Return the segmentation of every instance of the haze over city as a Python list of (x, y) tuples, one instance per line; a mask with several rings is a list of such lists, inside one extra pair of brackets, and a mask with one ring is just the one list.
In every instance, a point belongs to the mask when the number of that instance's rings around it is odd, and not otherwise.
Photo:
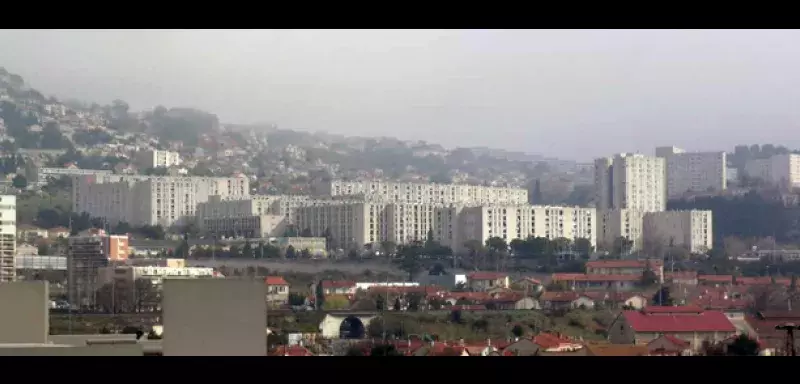
[(105, 103), (122, 98), (135, 109), (148, 109), (157, 105), (193, 107), (218, 114), (224, 123), (274, 122), (282, 128), (367, 136), (392, 136), (404, 139), (420, 139), (449, 146), (487, 146), (580, 160), (620, 151), (652, 152), (655, 145), (675, 145), (691, 150), (730, 150), (735, 144), (772, 142), (799, 148), (800, 138), (789, 134), (797, 129), (798, 63), (797, 31), (529, 30), (190, 30), (148, 31), (8, 30), (0, 32), (1, 63), (47, 95)]

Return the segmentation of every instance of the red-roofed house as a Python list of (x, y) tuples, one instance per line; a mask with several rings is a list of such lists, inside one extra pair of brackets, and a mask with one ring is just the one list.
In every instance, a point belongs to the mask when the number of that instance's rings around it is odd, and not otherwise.
[(800, 312), (795, 311), (791, 312), (787, 311), (763, 311), (753, 315), (747, 315), (745, 319), (750, 328), (755, 332), (754, 336), (763, 344), (764, 348), (770, 350), (771, 353), (780, 355), (784, 353), (785, 348), (786, 332), (775, 329), (775, 326), (787, 323), (800, 323)]
[(663, 356), (677, 356), (686, 355), (691, 352), (690, 343), (675, 336), (670, 334), (665, 334), (653, 340), (647, 344), (647, 347), (650, 355)]
[(284, 304), (288, 303), (289, 291), (289, 284), (282, 276), (267, 276), (265, 279), (265, 283), (267, 287), (267, 302), (277, 304)]
[(602, 274), (588, 274), (566, 273), (555, 273), (552, 277), (553, 283), (564, 283), (567, 289), (586, 290), (596, 290), (600, 289), (605, 290), (613, 289), (620, 290), (630, 290), (636, 288), (637, 284), (641, 281), (643, 275), (627, 274), (614, 275)]
[(715, 343), (726, 339), (736, 332), (736, 327), (722, 311), (705, 311), (698, 307), (694, 306), (662, 307), (650, 306), (640, 311), (623, 311), (608, 328), (609, 341), (616, 344), (647, 344), (663, 335), (668, 334), (690, 343), (691, 349), (695, 350), (699, 349), (704, 341)]
[(497, 288), (501, 288), (506, 289), (510, 288), (510, 279), (509, 274), (492, 272), (475, 272), (467, 275), (467, 286), (476, 291), (485, 291)]
[(669, 283), (675, 284), (688, 285), (698, 285), (698, 275), (696, 271), (679, 271), (677, 272), (667, 272), (666, 274), (665, 281)]
[(541, 333), (533, 338), (533, 342), (540, 347), (543, 352), (572, 352), (583, 348), (582, 344), (558, 334)]
[(564, 292), (551, 291), (542, 294), (539, 299), (544, 310), (564, 310), (575, 309), (583, 307), (591, 309), (594, 308), (595, 302), (590, 298), (573, 291), (562, 291)]
[(352, 281), (343, 281), (323, 280), (322, 285), (323, 291), (325, 295), (339, 294), (340, 295), (351, 295), (356, 293), (357, 287), (356, 282)]
[(658, 259), (652, 259), (648, 260), (599, 260), (591, 261), (586, 263), (586, 274), (611, 275), (634, 275), (641, 276), (648, 268), (652, 269), (659, 278), (663, 280), (664, 276), (663, 265), (663, 261)]

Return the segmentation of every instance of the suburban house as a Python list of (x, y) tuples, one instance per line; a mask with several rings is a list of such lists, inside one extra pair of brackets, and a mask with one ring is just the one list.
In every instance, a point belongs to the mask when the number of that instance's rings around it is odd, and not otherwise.
[(628, 274), (609, 275), (605, 274), (590, 274), (568, 273), (556, 273), (552, 275), (552, 282), (558, 284), (563, 284), (565, 289), (578, 290), (631, 290), (636, 288), (642, 279), (642, 275)]
[(674, 307), (658, 306), (650, 306), (638, 311), (634, 310), (623, 311), (612, 323), (607, 329), (609, 341), (616, 344), (647, 344), (663, 335), (669, 334), (689, 343), (692, 350), (698, 350), (705, 341), (713, 343), (719, 342), (726, 339), (736, 332), (736, 327), (722, 311), (707, 311), (695, 306), (678, 306)]
[(662, 282), (664, 278), (663, 261), (658, 259), (649, 259), (647, 260), (600, 260), (590, 261), (586, 263), (586, 274), (611, 275), (633, 275), (642, 276), (645, 271), (649, 269), (653, 271)]
[(51, 238), (66, 238), (70, 236), (70, 231), (68, 228), (62, 227), (56, 227), (48, 230), (48, 237)]
[(641, 309), (647, 306), (649, 301), (647, 296), (639, 293), (627, 292), (590, 291), (582, 293), (593, 300), (596, 304), (600, 304), (610, 308), (616, 308)]
[(38, 238), (48, 238), (48, 230), (44, 229), (31, 225), (23, 224), (18, 226), (17, 227), (17, 237), (24, 241), (32, 241)]
[(266, 300), (270, 303), (280, 304), (284, 304), (288, 303), (289, 291), (289, 284), (282, 276), (267, 276), (265, 279), (265, 283), (267, 287), (267, 296)]
[(357, 290), (357, 286), (356, 282), (352, 281), (341, 281), (325, 280), (321, 282), (324, 295), (351, 295), (355, 294)]
[(491, 272), (476, 272), (467, 275), (467, 286), (473, 290), (478, 291), (487, 291), (496, 288), (510, 289), (510, 278), (508, 274)]
[(554, 310), (554, 311), (575, 309), (584, 308), (593, 308), (595, 304), (593, 300), (585, 295), (570, 291), (563, 291), (559, 292), (544, 292), (539, 299), (544, 310)]
[(539, 292), (545, 285), (539, 280), (535, 279), (531, 277), (525, 277), (521, 279), (514, 282), (513, 284), (517, 290), (524, 292), (528, 295)]
[(665, 278), (665, 282), (674, 284), (679, 285), (698, 285), (698, 275), (696, 271), (679, 271), (677, 272), (667, 272)]
[(663, 356), (683, 356), (692, 354), (691, 345), (689, 342), (669, 334), (664, 334), (649, 342), (646, 346), (650, 355)]
[(752, 315), (746, 315), (745, 318), (747, 323), (755, 334), (750, 335), (757, 338), (762, 344), (767, 353), (779, 355), (785, 353), (786, 332), (775, 329), (776, 326), (788, 323), (800, 324), (800, 311), (762, 311)]
[(308, 349), (302, 346), (298, 345), (291, 345), (287, 346), (280, 346), (276, 348), (273, 352), (268, 355), (272, 356), (315, 356)]
[(533, 337), (533, 342), (540, 347), (541, 351), (546, 352), (573, 352), (584, 348), (583, 344), (579, 342), (563, 336), (561, 334), (541, 333)]

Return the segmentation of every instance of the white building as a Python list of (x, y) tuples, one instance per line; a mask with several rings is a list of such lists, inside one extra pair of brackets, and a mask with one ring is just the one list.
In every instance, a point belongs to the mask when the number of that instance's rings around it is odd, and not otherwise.
[(704, 253), (711, 249), (713, 245), (712, 211), (706, 210), (687, 210), (685, 211), (671, 211), (646, 213), (643, 218), (643, 236), (649, 241), (658, 242), (666, 246), (672, 245), (679, 247), (684, 247), (693, 253)]
[(85, 212), (94, 217), (106, 218), (110, 223), (125, 222), (135, 226), (146, 225), (160, 225), (166, 227), (174, 225), (184, 225), (195, 221), (197, 205), (208, 200), (209, 196), (217, 195), (224, 196), (249, 196), (249, 180), (245, 177), (222, 178), (202, 177), (162, 177), (115, 175), (76, 177), (73, 180), (73, 211), (78, 212)]
[(250, 195), (246, 196), (210, 196), (207, 202), (199, 203), (197, 207), (197, 219), (224, 217), (248, 217), (267, 214), (285, 217), (287, 225), (293, 223), (295, 215), (295, 208), (307, 206), (329, 204), (343, 199), (317, 198), (306, 195)]
[(599, 211), (614, 209), (633, 209), (645, 212), (656, 212), (666, 210), (665, 160), (663, 158), (646, 156), (639, 154), (623, 154), (616, 155), (612, 158), (602, 158), (595, 160), (595, 170), (596, 206)]
[(287, 221), (285, 217), (277, 215), (269, 215), (264, 214), (260, 215), (227, 217), (207, 217), (199, 219), (198, 223), (201, 231), (205, 233), (228, 237), (264, 238), (281, 237), (285, 235), (287, 227)]
[(745, 172), (749, 177), (760, 179), (769, 183), (785, 187), (793, 188), (800, 187), (800, 154), (783, 154), (779, 155), (775, 155), (768, 159), (760, 159), (749, 161), (745, 166)]
[(620, 237), (632, 242), (632, 250), (640, 249), (643, 244), (643, 220), (644, 212), (630, 209), (617, 209), (615, 210), (608, 210), (598, 213), (599, 217), (599, 240), (606, 247), (611, 247), (616, 239)]
[(29, 180), (33, 181), (41, 185), (47, 183), (51, 179), (57, 179), (66, 176), (102, 175), (109, 175), (113, 172), (109, 170), (95, 170), (91, 169), (69, 168), (35, 167), (28, 175)]
[(170, 151), (160, 150), (148, 150), (137, 153), (137, 165), (144, 169), (149, 168), (157, 168), (162, 167), (167, 168), (173, 166), (181, 165), (181, 159), (179, 153)]
[(459, 219), (459, 232), (461, 243), (454, 244), (454, 249), (460, 249), (467, 240), (477, 240), (482, 243), (492, 237), (499, 237), (509, 242), (515, 239), (526, 239), (530, 237), (542, 237), (550, 239), (565, 238), (572, 240), (583, 238), (589, 240), (592, 246), (596, 246), (597, 236), (597, 217), (595, 208), (552, 206), (512, 205), (496, 205), (464, 208)]
[(546, 237), (552, 239), (563, 237), (571, 239), (587, 238), (594, 247), (596, 243), (596, 217), (594, 208), (535, 206), (527, 205), (501, 205), (470, 207), (436, 204), (389, 203), (370, 201), (304, 207), (298, 208), (295, 221), (299, 228), (309, 228), (314, 236), (322, 236), (325, 230), (329, 229), (334, 239), (332, 246), (336, 248), (360, 247), (369, 244), (378, 245), (382, 242), (389, 241), (400, 244), (426, 240), (428, 233), (432, 232), (434, 241), (460, 251), (468, 240), (475, 240), (482, 242), (491, 237), (501, 237), (508, 241), (532, 237)]
[(666, 162), (666, 177), (667, 199), (679, 198), (688, 192), (695, 192), (724, 191), (727, 187), (727, 163), (725, 151), (711, 152), (686, 152), (681, 149), (673, 147), (660, 147), (655, 149), (657, 157), (664, 158)]
[(396, 182), (375, 180), (363, 181), (351, 181), (335, 180), (330, 182), (328, 194), (332, 196), (346, 196), (369, 195), (391, 202), (415, 203), (420, 204), (462, 204), (473, 205), (496, 204), (528, 204), (528, 190), (519, 188), (494, 187), (454, 184), (418, 183)]
[(14, 281), (16, 277), (15, 263), (16, 245), (16, 196), (8, 195), (0, 195), (0, 283)]

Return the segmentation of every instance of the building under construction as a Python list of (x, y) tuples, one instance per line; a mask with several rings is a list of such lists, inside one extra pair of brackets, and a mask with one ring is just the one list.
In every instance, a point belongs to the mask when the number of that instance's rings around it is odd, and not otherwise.
[(74, 237), (70, 237), (67, 256), (68, 282), (68, 294), (70, 303), (83, 308), (94, 309), (97, 305), (97, 291), (100, 287), (98, 276), (99, 268), (106, 267), (117, 261), (124, 261), (128, 256), (129, 252), (127, 235), (109, 235), (101, 230), (91, 230)]

